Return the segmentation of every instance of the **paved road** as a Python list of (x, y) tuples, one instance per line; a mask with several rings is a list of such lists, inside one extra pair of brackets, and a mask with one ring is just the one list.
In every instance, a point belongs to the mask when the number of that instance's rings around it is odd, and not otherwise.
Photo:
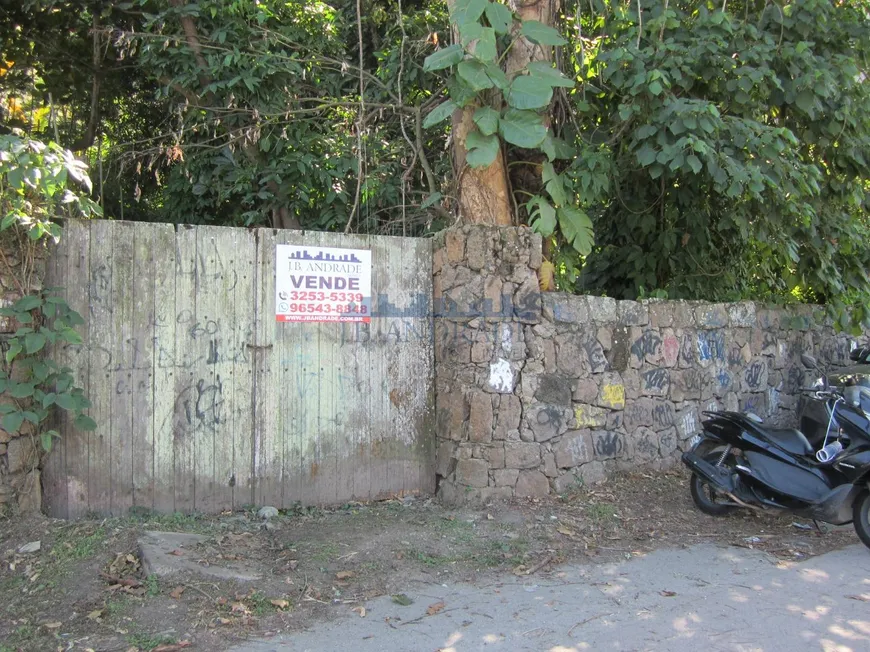
[[(485, 586), (457, 585), (407, 586), (406, 594), (415, 601), (411, 606), (399, 606), (386, 597), (368, 602), (366, 618), (351, 613), (306, 632), (238, 646), (232, 652), (288, 652), (348, 650), (355, 652), (526, 650), (558, 652), (660, 650), (759, 652), (821, 650), (825, 652), (870, 651), (870, 550), (857, 545), (796, 564), (780, 564), (761, 553), (747, 549), (698, 546), (683, 550), (665, 550), (619, 564), (594, 566), (564, 566), (546, 577), (512, 578)], [(427, 607), (442, 600), (445, 606), (437, 615), (425, 616)]]

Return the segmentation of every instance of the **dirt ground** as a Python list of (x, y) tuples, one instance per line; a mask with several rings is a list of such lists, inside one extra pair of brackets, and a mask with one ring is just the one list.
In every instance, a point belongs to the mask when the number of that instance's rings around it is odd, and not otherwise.
[[(640, 556), (658, 548), (690, 546), (701, 542), (761, 549), (783, 559), (798, 560), (859, 542), (851, 526), (820, 533), (810, 522), (784, 515), (760, 515), (745, 511), (720, 519), (703, 515), (692, 506), (683, 468), (665, 472), (624, 474), (596, 487), (545, 500), (520, 500), (476, 510), (448, 510), (431, 499), (412, 497), (366, 504), (355, 503), (331, 510), (301, 508), (282, 512), (265, 526), (254, 510), (211, 516), (133, 514), (127, 518), (69, 522), (39, 517), (9, 517), (0, 521), (0, 652), (58, 650), (129, 651), (224, 650), (241, 640), (297, 630), (345, 609), (365, 617), (366, 600), (388, 594), (400, 603), (410, 582), (475, 582), (503, 574), (548, 574), (559, 562), (598, 563)], [(264, 578), (253, 582), (214, 581), (199, 575), (159, 578), (142, 574), (136, 541), (145, 529), (206, 534), (208, 541), (186, 552), (202, 566), (249, 564)], [(39, 551), (23, 553), (22, 546), (39, 540)]]

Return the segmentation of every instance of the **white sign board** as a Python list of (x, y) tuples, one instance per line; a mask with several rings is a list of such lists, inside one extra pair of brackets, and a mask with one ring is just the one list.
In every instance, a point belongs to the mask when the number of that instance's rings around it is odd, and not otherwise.
[(292, 245), (276, 245), (276, 320), (284, 322), (348, 322), (371, 322), (371, 250), (365, 250)]

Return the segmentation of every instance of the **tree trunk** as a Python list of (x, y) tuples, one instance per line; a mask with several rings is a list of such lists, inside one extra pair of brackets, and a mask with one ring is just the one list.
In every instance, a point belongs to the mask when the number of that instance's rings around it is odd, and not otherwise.
[[(506, 164), (502, 146), (493, 163), (486, 167), (478, 168), (469, 167), (466, 162), (467, 151), (466, 142), (468, 134), (474, 131), (473, 115), (477, 105), (471, 105), (455, 112), (452, 118), (453, 160), (456, 177), (460, 219), (464, 223), (490, 224), (508, 226), (514, 223)], [(453, 37), (457, 43), (460, 39), (458, 30), (453, 28)], [(448, 0), (448, 6), (452, 13), (455, 0)], [(501, 107), (496, 105), (492, 107), (497, 110)]]

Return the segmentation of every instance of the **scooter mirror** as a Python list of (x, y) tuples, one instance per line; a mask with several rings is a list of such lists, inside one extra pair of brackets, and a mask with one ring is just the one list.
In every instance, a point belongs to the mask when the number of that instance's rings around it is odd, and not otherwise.
[(801, 354), (801, 360), (804, 365), (808, 368), (814, 369), (818, 367), (816, 359), (812, 356), (807, 354)]

